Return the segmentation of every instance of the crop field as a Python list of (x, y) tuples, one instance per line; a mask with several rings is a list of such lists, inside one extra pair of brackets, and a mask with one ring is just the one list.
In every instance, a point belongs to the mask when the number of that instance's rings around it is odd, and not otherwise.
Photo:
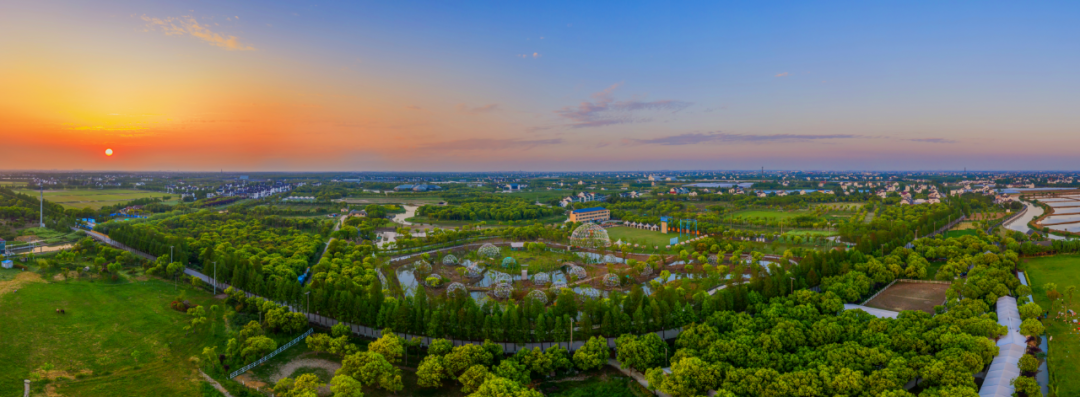
[[(174, 201), (177, 195), (167, 193), (139, 190), (117, 189), (105, 189), (103, 190), (45, 190), (44, 195), (46, 200), (60, 204), (67, 208), (85, 208), (98, 209), (104, 206), (123, 203), (140, 198), (171, 196)], [(39, 192), (31, 190), (19, 190), (20, 193), (37, 196)]]
[[(36, 273), (24, 272), (20, 280), (0, 281), (0, 284), (21, 282), (16, 291), (0, 286), (0, 311), (3, 315), (0, 328), (0, 390), (10, 391), (23, 390), (23, 379), (43, 378), (31, 384), (33, 395), (95, 396), (219, 396), (198, 374), (188, 358), (199, 353), (203, 346), (220, 341), (225, 334), (219, 326), (215, 336), (208, 328), (198, 335), (189, 335), (183, 330), (187, 316), (167, 306), (178, 295), (172, 284), (157, 280), (133, 283), (116, 283), (77, 281), (46, 282)], [(192, 303), (207, 305), (218, 303), (207, 293), (180, 286)], [(65, 309), (67, 314), (56, 314), (57, 307)], [(47, 373), (42, 372), (43, 367), (52, 367)]]
[(670, 239), (674, 237), (678, 237), (678, 233), (673, 233), (663, 234), (658, 231), (653, 231), (620, 226), (607, 228), (608, 236), (613, 243), (620, 240), (627, 243), (636, 244), (645, 244), (651, 246), (658, 246), (663, 247), (670, 244)]
[[(1048, 342), (1049, 346), (1048, 366), (1056, 381), (1058, 388), (1057, 396), (1069, 396), (1080, 395), (1080, 332), (1076, 323), (1069, 323), (1062, 319), (1056, 319), (1054, 314), (1044, 321), (1047, 335), (1054, 338)], [(1050, 310), (1050, 303), (1044, 287), (1047, 283), (1055, 283), (1059, 292), (1063, 293), (1070, 286), (1080, 287), (1080, 255), (1072, 254), (1028, 259), (1024, 265), (1033, 293), (1034, 300), (1045, 310)], [(1073, 316), (1066, 321), (1071, 321), (1077, 317)]]
[(897, 282), (879, 294), (873, 299), (865, 304), (865, 306), (893, 311), (920, 310), (930, 314), (934, 314), (934, 306), (943, 304), (949, 284), (921, 283)]

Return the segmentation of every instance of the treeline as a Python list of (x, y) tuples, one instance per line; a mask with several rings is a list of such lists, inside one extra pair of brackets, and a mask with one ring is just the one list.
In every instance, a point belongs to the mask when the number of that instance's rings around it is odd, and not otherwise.
[(562, 208), (549, 206), (539, 206), (526, 200), (491, 194), (478, 194), (474, 195), (465, 195), (449, 198), (447, 206), (425, 205), (417, 209), (417, 215), (437, 220), (464, 220), (468, 221), (485, 220), (505, 221), (539, 219), (563, 214), (565, 212)]

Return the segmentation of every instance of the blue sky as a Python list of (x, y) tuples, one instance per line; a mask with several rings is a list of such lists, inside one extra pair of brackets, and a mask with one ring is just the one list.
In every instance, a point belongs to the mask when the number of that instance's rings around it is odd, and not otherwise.
[[(1077, 169), (1078, 124), (1076, 3), (958, 2), (373, 2), (294, 3), (290, 2), (39, 1), (0, 4), (0, 49), (13, 56), (0, 60), (0, 89), (16, 94), (0, 100), (0, 134), (12, 136), (22, 156), (0, 161), (0, 168), (64, 168), (67, 162), (102, 169), (489, 170), (790, 168), (883, 169)], [(100, 156), (105, 146), (117, 146), (117, 157)], [(199, 145), (198, 139), (222, 141), (226, 145)], [(238, 154), (230, 145), (249, 147)]]

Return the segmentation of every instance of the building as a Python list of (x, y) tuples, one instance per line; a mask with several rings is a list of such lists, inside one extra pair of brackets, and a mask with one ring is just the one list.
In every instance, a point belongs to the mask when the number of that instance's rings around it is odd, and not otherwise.
[(0, 263), (0, 267), (4, 268), (5, 269), (9, 269), (13, 268), (13, 261), (11, 260), (5, 260), (1, 262)]
[(602, 207), (594, 207), (570, 211), (569, 220), (573, 222), (600, 222), (610, 220), (610, 211)]

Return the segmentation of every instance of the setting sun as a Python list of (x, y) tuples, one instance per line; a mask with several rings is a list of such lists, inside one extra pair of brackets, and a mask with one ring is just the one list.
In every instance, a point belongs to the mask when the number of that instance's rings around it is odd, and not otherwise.
[(105, 151), (106, 156), (112, 156), (113, 154), (113, 150), (111, 148), (107, 148)]

